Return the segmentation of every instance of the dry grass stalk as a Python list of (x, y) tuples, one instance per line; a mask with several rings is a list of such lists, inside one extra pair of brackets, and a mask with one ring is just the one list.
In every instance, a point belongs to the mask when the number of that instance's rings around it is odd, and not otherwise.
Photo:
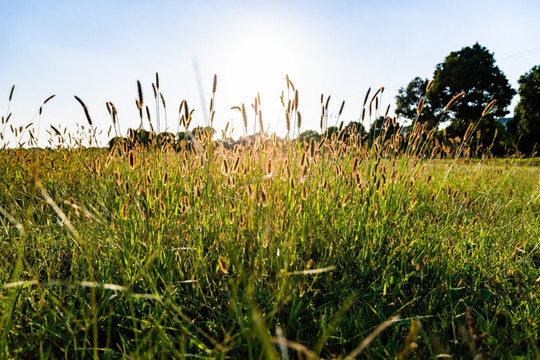
[(342, 113), (344, 108), (345, 102), (345, 100), (343, 100), (339, 111), (338, 116), (341, 116)]
[(24, 226), (18, 221), (5, 209), (1, 206), (0, 207), (0, 214), (1, 214), (7, 218), (18, 230), (21, 235), (24, 235), (25, 233)]
[(147, 116), (148, 121), (151, 125), (151, 118), (150, 111), (148, 106), (145, 107), (145, 108)]
[(419, 101), (417, 106), (417, 110), (416, 111), (418, 116), (420, 115), (423, 109), (425, 98), (426, 97), (422, 97)]
[(247, 116), (244, 104), (242, 104), (241, 112), (242, 112), (243, 123), (245, 132), (247, 135), (247, 131), (248, 125)]
[(262, 112), (263, 111), (259, 110), (258, 117), (260, 129), (261, 134), (264, 134), (264, 129), (262, 117)]
[(10, 92), (9, 99), (10, 103), (12, 101), (13, 93), (14, 93), (15, 85), (13, 85)]
[(371, 90), (371, 88), (368, 88), (368, 89), (365, 96), (363, 104), (363, 106), (364, 108), (366, 104)]
[(384, 87), (380, 87), (382, 88), (379, 88), (375, 94), (373, 96), (370, 102), (373, 102), (379, 93), (383, 92), (384, 91)]
[(92, 121), (89, 114), (87, 106), (84, 103), (78, 96), (74, 96), (76, 100), (80, 103), (83, 108), (88, 122), (91, 127), (92, 125)]
[(491, 112), (497, 101), (497, 100), (494, 99), (486, 106), (482, 113), (482, 117), (486, 116), (487, 115)]
[[(324, 268), (312, 269), (296, 271), (288, 272), (285, 274), (290, 276), (293, 275), (312, 275), (333, 271), (337, 268), (335, 265), (332, 265)], [(291, 181), (293, 181), (292, 178)]]
[(133, 169), (135, 165), (135, 158), (134, 151), (130, 150), (128, 155), (129, 163), (131, 169), (133, 170)]
[(66, 227), (73, 235), (76, 239), (76, 244), (80, 247), (79, 240), (80, 242), (80, 238), (79, 234), (65, 214), (58, 206), (54, 200), (50, 196), (46, 190), (39, 181), (36, 181), (36, 186), (40, 191), (46, 202), (50, 205), (60, 218), (62, 220), (62, 224), (66, 226)]
[(432, 78), (428, 83), (426, 87), (426, 93), (430, 91), (434, 83), (434, 81)]
[(418, 346), (416, 342), (416, 338), (418, 337), (418, 333), (421, 328), (421, 324), (419, 320), (415, 319), (412, 323), (410, 330), (406, 337), (405, 342), (405, 346), (402, 351), (399, 352), (397, 357), (399, 360), (404, 359), (406, 358), (408, 353), (417, 348)]
[(388, 104), (384, 117), (387, 117), (390, 109), (390, 104)]
[(382, 331), (396, 322), (399, 321), (400, 317), (401, 316), (397, 315), (379, 325), (369, 336), (365, 338), (359, 346), (350, 354), (344, 360), (351, 360), (359, 356), (369, 345)]
[(160, 97), (164, 108), (166, 108), (166, 103), (164, 98), (162, 94), (163, 93), (160, 93)]
[(50, 125), (53, 130), (56, 134), (57, 136), (61, 137), (62, 135), (60, 131), (55, 127), (52, 125)]
[(44, 105), (49, 101), (57, 95), (54, 94), (50, 96), (43, 102), (43, 106)]
[(142, 85), (141, 84), (139, 80), (137, 80), (137, 84), (138, 92), (139, 99), (138, 100), (140, 105), (138, 106), (142, 107), (143, 101)]
[(446, 112), (453, 106), (455, 102), (465, 95), (466, 94), (464, 91), (454, 96), (447, 104), (444, 109), (444, 112)]

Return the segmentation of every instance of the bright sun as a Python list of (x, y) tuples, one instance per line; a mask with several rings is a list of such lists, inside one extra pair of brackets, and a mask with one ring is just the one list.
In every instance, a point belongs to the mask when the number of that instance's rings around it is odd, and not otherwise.
[(294, 44), (294, 39), (287, 30), (280, 25), (263, 21), (257, 22), (253, 21), (248, 32), (235, 28), (231, 28), (222, 35), (222, 47), (219, 52), (223, 57), (220, 61), (220, 78), (221, 90), (226, 92), (226, 97), (235, 103), (230, 106), (245, 103), (248, 110), (256, 95), (260, 93), (263, 112), (263, 116), (267, 127), (274, 131), (280, 116), (280, 103), (279, 96), (286, 87), (285, 75), (294, 73), (299, 71), (303, 56), (299, 46)]

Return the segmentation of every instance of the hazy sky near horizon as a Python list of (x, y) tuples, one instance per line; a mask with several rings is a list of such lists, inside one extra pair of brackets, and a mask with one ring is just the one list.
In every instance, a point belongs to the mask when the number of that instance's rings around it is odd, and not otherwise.
[[(286, 89), (285, 74), (289, 75), (299, 92), (302, 129), (319, 129), (321, 93), (331, 96), (330, 113), (336, 115), (343, 100), (345, 105), (341, 120), (358, 121), (366, 91), (384, 86), (383, 110), (389, 103), (394, 110), (397, 91), (416, 76), (431, 78), (435, 67), (451, 52), (478, 42), (493, 52), (498, 65), (516, 90), (518, 78), (540, 62), (540, 2), (534, 0), (494, 1), (306, 1), (175, 1), (171, 0), (13, 1), (1, 0), (0, 7), (4, 19), (0, 23), (0, 114), (7, 112), (10, 87), (16, 85), (10, 109), (14, 125), (37, 124), (39, 116), (34, 117), (44, 100), (52, 94), (57, 96), (45, 105), (40, 122), (40, 145), (44, 145), (50, 124), (73, 130), (76, 123), (87, 124), (82, 109), (72, 95), (77, 95), (87, 104), (95, 126), (106, 131), (112, 124), (104, 103), (111, 100), (117, 108), (122, 131), (140, 125), (135, 101), (137, 94), (136, 80), (142, 81), (146, 105), (150, 106), (155, 126), (155, 104), (152, 88), (156, 71), (160, 76), (160, 89), (167, 103), (167, 125), (175, 133), (177, 128), (179, 104), (183, 98), (195, 109), (193, 125), (203, 125), (211, 96), (213, 76), (218, 78), (214, 127), (220, 131), (229, 121), (235, 129), (234, 137), (244, 134), (240, 113), (230, 108), (244, 103), (249, 111), (255, 95), (260, 91), (264, 126), (271, 132), (285, 133), (285, 121), (279, 98), (282, 90)], [(253, 112), (248, 112), (251, 132), (253, 127)], [(165, 120), (162, 110), (161, 119), (163, 130)]]

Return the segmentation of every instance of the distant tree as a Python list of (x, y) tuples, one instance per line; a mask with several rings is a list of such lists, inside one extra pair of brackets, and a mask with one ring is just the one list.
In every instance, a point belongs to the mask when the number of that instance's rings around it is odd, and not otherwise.
[(334, 133), (335, 134), (337, 135), (339, 132), (339, 128), (336, 126), (329, 126), (325, 131), (323, 135), (324, 137), (330, 139)]
[(204, 131), (206, 135), (212, 137), (216, 134), (216, 130), (213, 127), (209, 126), (205, 126), (207, 127), (204, 127)]
[(209, 126), (198, 126), (194, 128), (193, 128), (192, 132), (199, 141), (204, 139), (208, 139), (209, 135), (211, 137), (210, 138), (216, 133), (215, 129)]
[[(411, 81), (406, 89), (401, 89), (397, 97), (397, 113), (409, 119), (414, 118), (418, 102), (425, 93), (426, 100), (419, 121), (423, 118), (428, 122), (428, 128), (435, 126), (438, 122), (452, 121), (445, 131), (449, 138), (463, 137), (469, 126), (473, 123), (474, 129), (471, 144), (476, 147), (494, 145), (493, 152), (503, 152), (507, 145), (508, 133), (494, 118), (501, 117), (508, 113), (507, 108), (516, 92), (510, 85), (507, 79), (500, 69), (496, 66), (494, 56), (485, 48), (477, 43), (470, 47), (465, 47), (458, 51), (451, 52), (444, 61), (436, 66), (433, 78), (434, 82), (429, 92), (425, 92), (425, 87), (428, 83), (426, 79), (416, 78)], [(464, 96), (457, 101), (447, 111), (445, 108), (452, 98), (461, 92), (465, 92)], [(498, 100), (490, 113), (482, 117), (485, 107), (493, 100)], [(494, 143), (495, 130), (497, 130), (497, 138)]]
[(511, 146), (511, 137), (504, 125), (500, 122), (494, 119), (493, 115), (487, 115), (475, 121), (469, 121), (459, 118), (454, 119), (450, 125), (445, 130), (448, 137), (455, 138), (457, 137), (464, 140), (465, 132), (472, 122), (474, 125), (470, 133), (467, 146), (470, 147), (474, 154), (480, 155), (482, 151), (489, 147), (492, 154), (496, 156), (501, 156), (506, 154)]
[[(500, 156), (504, 155), (508, 152), (511, 145), (511, 137), (503, 124), (495, 119), (491, 114), (480, 118), (474, 122), (474, 127), (469, 136), (469, 142), (467, 145), (472, 149), (473, 153), (479, 155), (489, 147), (492, 154), (496, 156)], [(470, 122), (456, 117), (452, 122), (445, 130), (448, 136), (452, 138), (458, 137), (463, 140), (465, 131), (461, 130), (470, 126)]]
[(191, 150), (193, 145), (192, 140), (187, 133), (182, 131), (183, 132), (178, 132), (175, 137), (175, 143), (174, 147), (176, 151), (179, 151), (187, 149), (187, 150)]
[(195, 126), (191, 131), (191, 132), (197, 139), (201, 139), (204, 134), (204, 127), (202, 126)]
[[(455, 118), (471, 121), (479, 120), (486, 105), (496, 98), (497, 102), (491, 113), (497, 117), (503, 117), (510, 112), (506, 110), (516, 92), (510, 85), (507, 79), (500, 69), (496, 66), (494, 56), (485, 48), (477, 43), (471, 47), (464, 47), (459, 51), (451, 52), (446, 58), (444, 62), (437, 65), (434, 74), (434, 83), (432, 89), (427, 95), (436, 116), (441, 116), (447, 103), (458, 93), (465, 91), (466, 95), (452, 106), (448, 113)], [(466, 127), (461, 130), (466, 131)]]
[(169, 132), (162, 132), (157, 135), (157, 139), (159, 144), (162, 144), (166, 142), (170, 144), (174, 144), (175, 142), (175, 135)]
[(392, 119), (388, 117), (380, 116), (371, 124), (369, 132), (369, 136), (370, 144), (372, 144), (377, 138), (382, 137), (382, 143), (389, 139), (393, 135), (400, 129), (400, 125)]
[(520, 77), (518, 81), (520, 85), (519, 90), (520, 100), (514, 111), (514, 115), (508, 124), (509, 131), (514, 137), (518, 145), (518, 150), (524, 154), (530, 155), (539, 149), (540, 141), (540, 64), (533, 67), (530, 71)]
[(312, 138), (317, 142), (321, 140), (321, 135), (317, 132), (313, 130), (307, 130), (303, 132), (298, 136), (298, 141), (303, 142), (309, 142)]
[(359, 135), (361, 136), (366, 134), (367, 133), (365, 128), (363, 124), (359, 122), (355, 121), (351, 121), (345, 128), (345, 138), (347, 138), (351, 135)]
[(429, 80), (416, 77), (404, 88), (400, 88), (396, 97), (396, 114), (409, 120), (412, 122), (418, 118), (418, 123), (428, 122), (428, 130), (436, 127), (438, 123), (438, 119), (435, 115), (430, 103), (424, 100), (424, 106), (419, 117), (417, 113), (418, 105), (422, 97), (426, 97), (426, 91)]
[[(507, 79), (500, 69), (496, 66), (494, 56), (485, 48), (477, 43), (471, 47), (465, 47), (448, 55), (443, 63), (438, 64), (434, 73), (434, 84), (427, 96), (436, 117), (446, 120), (445, 115), (451, 120), (451, 125), (445, 130), (449, 137), (463, 137), (469, 126), (474, 123), (472, 135), (477, 137), (471, 139), (470, 145), (474, 150), (479, 147), (488, 148), (493, 142), (492, 152), (497, 155), (502, 155), (507, 145), (508, 134), (503, 126), (495, 120), (495, 117), (502, 117), (508, 113), (507, 108), (516, 92), (510, 85)], [(458, 101), (445, 113), (445, 107), (453, 97), (464, 90), (465, 95)], [(493, 99), (497, 101), (491, 112), (485, 116), (482, 116), (485, 108)], [(497, 132), (497, 139), (494, 138)]]
[(140, 128), (135, 130), (133, 129), (128, 129), (128, 142), (130, 143), (130, 147), (132, 147), (136, 144), (137, 144), (144, 147), (149, 146), (152, 141), (153, 135), (152, 137), (152, 133), (147, 131), (142, 128)]
[(116, 145), (117, 146), (121, 148), (123, 148), (123, 145), (126, 140), (124, 137), (116, 136), (112, 138), (111, 138), (108, 143), (110, 149), (111, 148)]

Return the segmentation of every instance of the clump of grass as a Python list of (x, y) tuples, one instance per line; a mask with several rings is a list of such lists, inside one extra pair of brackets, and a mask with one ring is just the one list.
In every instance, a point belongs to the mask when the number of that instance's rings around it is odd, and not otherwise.
[[(287, 76), (287, 99), (282, 95), (289, 138), (279, 139), (264, 132), (260, 97), (254, 98), (254, 126), (259, 125), (259, 135), (237, 144), (214, 141), (210, 129), (189, 129), (193, 112), (184, 100), (179, 107), (178, 133), (171, 142), (158, 142), (159, 136), (142, 130), (142, 85), (138, 82), (141, 127), (108, 148), (83, 148), (84, 137), (95, 137), (95, 129), (69, 134), (54, 126), (50, 144), (58, 142), (58, 149), (7, 149), (0, 152), (0, 254), (7, 260), (0, 267), (0, 317), (2, 357), (50, 357), (139, 358), (196, 356), (206, 358), (353, 358), (362, 354), (371, 358), (515, 356), (538, 355), (539, 270), (540, 206), (539, 168), (519, 165), (513, 160), (470, 159), (466, 138), (449, 145), (439, 141), (417, 121), (409, 132), (395, 131), (396, 121), (387, 117), (371, 136), (343, 127), (303, 143), (293, 137), (301, 125), (298, 90)], [(363, 106), (379, 110), (382, 87), (370, 99), (368, 90)], [(238, 106), (247, 139), (248, 119), (244, 104)], [(321, 97), (323, 130), (330, 98)], [(214, 80), (209, 122), (213, 120), (217, 78)], [(156, 73), (156, 106), (161, 95)], [(117, 111), (108, 103), (113, 123)], [(91, 126), (87, 107), (78, 99)]]

